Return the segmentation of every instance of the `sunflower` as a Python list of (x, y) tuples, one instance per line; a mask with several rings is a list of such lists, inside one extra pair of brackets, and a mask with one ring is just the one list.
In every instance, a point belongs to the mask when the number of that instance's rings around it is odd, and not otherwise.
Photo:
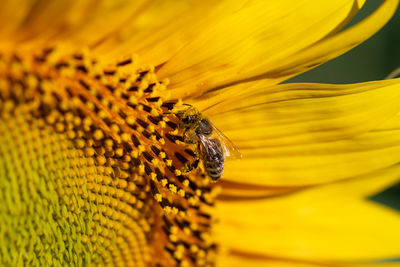
[[(261, 1), (67, 1), (23, 0), (3, 2), (1, 12), (0, 55), (0, 263), (5, 266), (242, 266), (366, 266), (399, 256), (399, 214), (368, 199), (399, 181), (399, 119), (400, 81), (396, 79), (349, 85), (312, 84), (280, 84), (286, 80), (342, 54), (370, 37), (388, 21), (396, 8), (397, 0), (387, 0), (367, 18), (346, 30), (341, 30), (363, 5), (364, 1), (337, 0)], [(222, 149), (228, 141), (224, 134), (241, 150), (242, 160), (230, 159)]]

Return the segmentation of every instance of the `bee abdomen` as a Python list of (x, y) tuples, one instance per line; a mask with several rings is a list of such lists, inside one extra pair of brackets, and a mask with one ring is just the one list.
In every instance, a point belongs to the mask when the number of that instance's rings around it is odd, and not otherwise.
[(217, 168), (211, 168), (216, 166), (211, 165), (208, 165), (206, 168), (207, 173), (211, 179), (216, 180), (220, 178), (222, 174), (223, 170), (223, 165), (224, 167), (223, 161), (222, 164)]
[(212, 138), (213, 139), (209, 139), (209, 144), (210, 146), (204, 149), (203, 158), (205, 170), (211, 179), (216, 180), (220, 178), (222, 174), (224, 167), (224, 155), (222, 147), (220, 142), (218, 139)]

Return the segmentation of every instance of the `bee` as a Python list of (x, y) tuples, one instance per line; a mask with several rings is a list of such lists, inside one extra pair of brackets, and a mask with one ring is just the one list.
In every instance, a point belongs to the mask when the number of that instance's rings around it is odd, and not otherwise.
[[(235, 147), (233, 143), (204, 116), (195, 108), (189, 105), (190, 106), (186, 110), (177, 112), (177, 116), (180, 120), (179, 127), (184, 130), (183, 137), (186, 144), (197, 144), (197, 154), (202, 161), (205, 170), (210, 178), (215, 181), (221, 177), (224, 169), (225, 158), (228, 157), (239, 159), (241, 158), (241, 154), (238, 148)], [(197, 167), (198, 161), (197, 159), (192, 166), (188, 166), (187, 172)]]

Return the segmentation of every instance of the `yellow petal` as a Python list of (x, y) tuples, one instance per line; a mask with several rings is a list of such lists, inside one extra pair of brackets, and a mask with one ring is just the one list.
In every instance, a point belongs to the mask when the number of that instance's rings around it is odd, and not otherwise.
[(398, 130), (383, 132), (374, 132), (352, 139), (340, 141), (284, 147), (255, 149), (242, 149), (243, 159), (237, 160), (227, 161), (225, 165), (224, 175), (224, 179), (236, 182), (243, 182), (256, 185), (273, 186), (300, 186), (324, 183), (338, 180), (351, 178), (358, 175), (368, 173), (398, 163), (400, 158), (400, 131)]
[(142, 65), (151, 65), (156, 66), (166, 62), (169, 59), (180, 49), (190, 41), (197, 36), (201, 29), (214, 26), (215, 21), (229, 14), (230, 10), (234, 9), (244, 1), (217, 1), (213, 0), (201, 1), (190, 0), (180, 1), (171, 1), (160, 0), (153, 1), (146, 5), (135, 18), (130, 21), (125, 23), (118, 31), (107, 37), (106, 41), (95, 49), (98, 53), (103, 55), (113, 61), (117, 56), (131, 53), (135, 53), (139, 55), (139, 60)]
[[(399, 112), (400, 90), (399, 80), (384, 81), (345, 85), (299, 84), (287, 84), (264, 89), (254, 89), (252, 93), (240, 95), (205, 110), (212, 122), (228, 136), (241, 150), (243, 156), (242, 160), (226, 161), (224, 179), (238, 183), (247, 183), (268, 186), (290, 186), (307, 185), (348, 178), (389, 166), (399, 161), (400, 145), (399, 130), (393, 127), (372, 131)], [(245, 182), (242, 177), (247, 177)]]
[(400, 221), (400, 213), (363, 198), (370, 196), (399, 181), (400, 165), (353, 180), (314, 188), (286, 196), (256, 201), (219, 202), (216, 211), (221, 221), (215, 230), (218, 240), (228, 248), (239, 251), (261, 255), (317, 261), (338, 262), (364, 261), (398, 257), (400, 253), (398, 242), (400, 235), (398, 228)]
[(285, 61), (277, 62), (273, 71), (264, 73), (263, 76), (270, 80), (276, 78), (281, 81), (311, 69), (332, 59), (343, 54), (363, 42), (370, 37), (386, 24), (395, 11), (399, 1), (397, 0), (386, 0), (381, 5), (373, 14), (354, 26), (336, 35), (334, 35), (292, 56)]
[(29, 12), (36, 0), (10, 0), (8, 1), (3, 1), (0, 10), (0, 20), (2, 23), (0, 30), (0, 39), (5, 39), (18, 28)]
[[(151, 65), (155, 66), (163, 63), (198, 34), (199, 30), (213, 25), (215, 20), (220, 19), (228, 14), (232, 9), (236, 9), (245, 1), (195, 1), (191, 0), (179, 1), (165, 1), (161, 0), (153, 1), (115, 1), (107, 2), (75, 1), (61, 1), (39, 1), (31, 3), (27, 1), (15, 4), (13, 2), (5, 4), (4, 24), (8, 26), (1, 29), (0, 36), (2, 42), (21, 43), (32, 45), (49, 45), (58, 41), (65, 41), (80, 46), (89, 46), (93, 53), (97, 53), (105, 63), (110, 62), (114, 63), (122, 56), (133, 54), (140, 54), (140, 63), (144, 66)], [(8, 14), (17, 14), (12, 19), (8, 18)], [(19, 6), (23, 6), (22, 10)]]
[(276, 62), (283, 62), (296, 53), (320, 40), (333, 31), (345, 20), (354, 13), (354, 8), (358, 8), (356, 2), (347, 0), (333, 1), (304, 0), (300, 1), (256, 1), (249, 3), (203, 32), (195, 40), (185, 47), (160, 70), (160, 76), (171, 78), (171, 88), (175, 88), (174, 94), (185, 96), (193, 92), (199, 93), (205, 90), (232, 83), (236, 81), (243, 80), (274, 70)]
[(328, 263), (330, 264), (305, 261), (301, 261), (296, 259), (279, 259), (271, 257), (263, 257), (232, 252), (220, 258), (218, 267), (240, 267), (244, 266), (249, 267), (266, 267), (264, 266), (273, 267), (399, 267), (400, 263), (393, 262), (377, 263), (348, 263), (350, 264), (342, 263)]
[[(400, 79), (344, 85), (320, 84), (288, 84), (275, 86), (267, 88), (261, 86), (253, 87), (246, 93), (232, 92), (230, 98), (223, 100), (219, 95), (202, 102), (194, 102), (194, 104), (210, 117), (213, 123), (235, 141), (246, 147), (254, 146), (259, 147), (262, 140), (264, 146), (273, 146), (295, 144), (320, 141), (335, 140), (352, 137), (368, 131), (383, 123), (397, 113), (399, 109), (396, 101), (400, 96)], [(214, 105), (215, 101), (220, 103)]]
[(240, 182), (232, 182), (230, 178), (221, 179), (219, 183), (222, 189), (222, 191), (217, 198), (225, 200), (253, 199), (262, 198), (269, 196), (274, 196), (281, 195), (297, 191), (306, 187), (298, 186), (264, 186), (256, 183), (256, 180), (254, 185), (248, 183), (247, 179)]
[(302, 262), (294, 260), (276, 259), (256, 257), (252, 257), (252, 255), (238, 255), (234, 253), (227, 254), (229, 255), (224, 255), (217, 266), (222, 267), (244, 267), (242, 266), (251, 267), (266, 267), (264, 266), (273, 267), (320, 267), (327, 266), (322, 264)]
[(74, 42), (79, 45), (92, 45), (100, 41), (105, 37), (120, 27), (125, 22), (131, 20), (138, 10), (146, 0), (136, 1), (102, 1), (98, 2), (86, 1), (70, 1), (60, 0), (58, 1), (37, 1), (32, 4), (30, 9), (15, 32), (11, 32), (8, 36), (4, 36), (4, 41), (17, 42), (20, 44), (24, 42), (34, 42), (38, 45), (48, 45), (52, 42), (62, 39), (69, 42)]

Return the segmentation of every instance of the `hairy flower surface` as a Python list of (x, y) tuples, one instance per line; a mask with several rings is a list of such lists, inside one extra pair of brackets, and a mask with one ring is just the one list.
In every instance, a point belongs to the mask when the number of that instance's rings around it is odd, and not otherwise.
[[(371, 36), (389, 20), (397, 5), (396, 0), (387, 0), (370, 16), (351, 28), (340, 31), (363, 5), (364, 1), (335, 0), (263, 1), (33, 1), (5, 1), (0, 14), (3, 26), (0, 32), (0, 263), (5, 266), (241, 266), (367, 266), (378, 260), (399, 257), (399, 213), (366, 199), (399, 181), (400, 126), (400, 81), (396, 79), (349, 85), (310, 84), (278, 84), (342, 54)], [(243, 154), (242, 160), (225, 159), (222, 177), (215, 182), (210, 177), (210, 165), (205, 156), (207, 145), (196, 139), (208, 137), (184, 127), (182, 115), (190, 106), (230, 138)]]

